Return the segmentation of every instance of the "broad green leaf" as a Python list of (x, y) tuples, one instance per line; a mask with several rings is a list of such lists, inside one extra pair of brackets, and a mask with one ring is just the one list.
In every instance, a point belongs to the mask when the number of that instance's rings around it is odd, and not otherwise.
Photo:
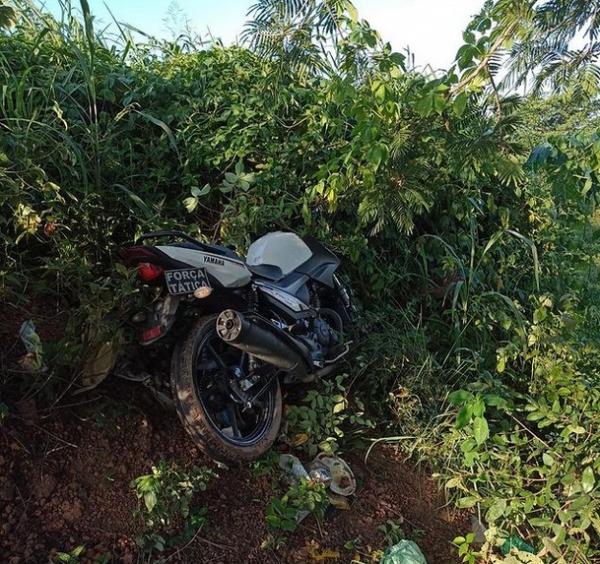
[(487, 522), (492, 523), (499, 519), (503, 516), (505, 512), (507, 507), (507, 503), (505, 499), (499, 499), (489, 508), (486, 514)]
[(367, 155), (368, 160), (377, 168), (381, 165), (382, 161), (387, 158), (388, 151), (386, 145), (378, 144), (373, 146), (370, 150)]
[(478, 445), (482, 444), (488, 439), (489, 435), (489, 429), (487, 421), (484, 417), (476, 417), (473, 422), (473, 431), (474, 437)]
[(433, 97), (432, 93), (428, 93), (417, 101), (415, 105), (415, 111), (422, 116), (425, 117), (429, 116), (432, 113), (434, 105)]
[(473, 394), (471, 392), (464, 390), (458, 390), (451, 392), (448, 396), (448, 400), (451, 404), (456, 406), (461, 405), (473, 398)]
[(452, 478), (445, 483), (445, 487), (449, 489), (455, 488), (462, 484), (462, 478), (459, 476), (455, 476), (457, 477)]
[(157, 501), (157, 499), (156, 495), (154, 491), (149, 491), (144, 494), (144, 502), (146, 507), (149, 512), (153, 512), (152, 511), (156, 505)]
[(585, 468), (582, 474), (582, 478), (581, 482), (582, 484), (582, 488), (585, 493), (590, 493), (594, 489), (595, 483), (595, 477), (593, 469), (591, 466)]
[(345, 401), (342, 401), (335, 404), (334, 405), (333, 409), (333, 413), (336, 414), (341, 412), (345, 410), (346, 404), (345, 406)]
[(478, 497), (472, 496), (468, 496), (460, 498), (459, 498), (456, 503), (457, 507), (462, 508), (468, 508), (473, 507), (480, 501)]
[(466, 44), (474, 44), (476, 40), (475, 34), (471, 31), (467, 30), (463, 32), (463, 39)]
[(201, 189), (197, 186), (192, 187), (191, 190), (191, 194), (196, 198), (204, 196), (209, 194), (211, 190), (211, 186), (208, 183), (204, 185), (202, 189)]
[(382, 81), (378, 80), (374, 80), (371, 84), (371, 89), (376, 99), (379, 103), (383, 103), (385, 99), (386, 93), (386, 89), (385, 85)]
[(446, 107), (447, 102), (446, 95), (442, 93), (437, 93), (432, 95), (433, 103), (433, 108), (438, 114), (442, 114)]
[(467, 404), (461, 409), (457, 415), (455, 425), (458, 430), (464, 427), (471, 421), (472, 415), (472, 408), (470, 404)]
[(473, 401), (472, 406), (472, 412), (475, 417), (482, 417), (485, 411), (485, 404), (482, 398), (478, 397)]
[(399, 67), (404, 68), (404, 66), (406, 59), (405, 55), (402, 54), (397, 52), (392, 52), (389, 58), (392, 62), (399, 66)]
[(453, 110), (455, 114), (459, 117), (463, 116), (467, 105), (468, 99), (468, 95), (464, 92), (455, 97), (453, 104)]

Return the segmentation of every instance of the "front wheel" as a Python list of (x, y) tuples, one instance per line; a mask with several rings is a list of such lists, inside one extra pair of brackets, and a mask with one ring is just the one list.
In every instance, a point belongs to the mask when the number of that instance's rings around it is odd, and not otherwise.
[(280, 427), (282, 414), (282, 395), (275, 367), (253, 366), (248, 355), (220, 339), (216, 331), (216, 316), (206, 316), (197, 322), (181, 347), (175, 352), (171, 373), (171, 386), (178, 413), (186, 429), (195, 441), (215, 459), (225, 462), (241, 462), (254, 460), (266, 452), (276, 439)]

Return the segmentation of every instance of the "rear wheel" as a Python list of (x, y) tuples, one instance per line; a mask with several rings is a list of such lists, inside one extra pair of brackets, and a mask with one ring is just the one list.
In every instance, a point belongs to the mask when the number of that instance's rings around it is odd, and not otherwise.
[(275, 367), (261, 367), (261, 372), (257, 374), (257, 367), (252, 367), (248, 355), (229, 345), (218, 337), (215, 324), (217, 316), (209, 316), (200, 319), (176, 354), (172, 365), (171, 382), (175, 404), (186, 429), (198, 444), (217, 460), (226, 461), (248, 461), (256, 459), (271, 447), (279, 431), (282, 413), (282, 397)]

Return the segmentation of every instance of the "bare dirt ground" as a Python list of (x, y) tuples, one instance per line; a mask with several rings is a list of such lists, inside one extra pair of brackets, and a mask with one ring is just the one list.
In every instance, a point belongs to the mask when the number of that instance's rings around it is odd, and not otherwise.
[[(53, 562), (57, 552), (68, 552), (80, 545), (86, 546), (78, 561), (88, 563), (158, 561), (141, 554), (134, 539), (142, 530), (142, 522), (132, 514), (138, 506), (130, 481), (147, 472), (162, 459), (186, 468), (196, 465), (212, 466), (219, 476), (193, 502), (208, 509), (208, 522), (191, 542), (159, 555), (169, 562), (200, 563), (245, 563), (311, 562), (329, 555), (328, 562), (351, 562), (357, 551), (343, 546), (353, 540), (364, 562), (371, 562), (365, 555), (385, 546), (384, 534), (377, 528), (389, 520), (402, 521), (403, 534), (418, 541), (430, 564), (457, 562), (451, 540), (469, 529), (466, 516), (448, 508), (430, 477), (402, 460), (392, 447), (376, 448), (365, 465), (363, 451), (343, 453), (355, 473), (359, 487), (348, 511), (330, 510), (321, 524), (308, 517), (280, 550), (260, 548), (267, 535), (264, 510), (274, 493), (272, 476), (256, 477), (249, 467), (219, 469), (190, 441), (176, 416), (154, 404), (140, 385), (109, 379), (98, 389), (73, 398), (64, 398), (60, 405), (46, 412), (33, 401), (22, 405), (0, 424), (0, 562), (12, 564)], [(20, 351), (14, 337), (22, 319), (31, 316), (31, 308), (14, 311), (9, 323), (0, 324), (0, 350), (12, 357)], [(60, 324), (52, 315), (37, 325), (44, 340), (60, 334)]]

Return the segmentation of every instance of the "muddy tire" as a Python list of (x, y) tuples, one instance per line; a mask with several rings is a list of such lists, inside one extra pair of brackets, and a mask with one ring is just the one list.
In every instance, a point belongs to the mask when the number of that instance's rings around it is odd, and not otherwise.
[(199, 394), (197, 363), (201, 347), (212, 335), (216, 335), (215, 324), (217, 316), (213, 315), (200, 318), (182, 345), (175, 350), (171, 368), (171, 387), (176, 408), (186, 430), (197, 444), (215, 460), (223, 462), (247, 462), (259, 458), (272, 446), (279, 432), (282, 415), (282, 395), (279, 381), (275, 380), (270, 390), (264, 393), (268, 397), (265, 421), (258, 436), (244, 444), (224, 435), (217, 427)]

